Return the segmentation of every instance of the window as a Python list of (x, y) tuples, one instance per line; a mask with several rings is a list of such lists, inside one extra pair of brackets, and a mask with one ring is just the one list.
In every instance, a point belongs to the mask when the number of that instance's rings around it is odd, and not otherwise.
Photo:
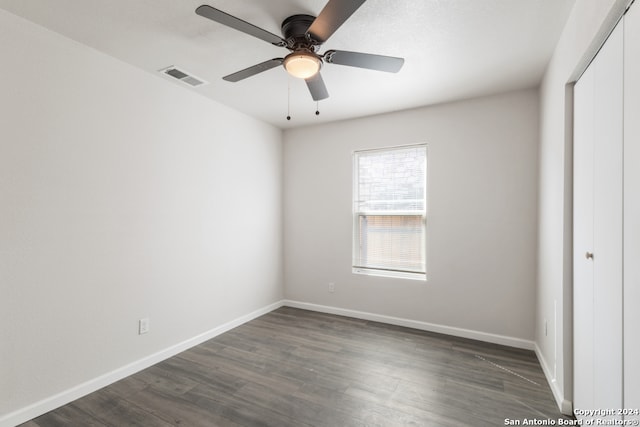
[(360, 151), (354, 153), (353, 227), (353, 273), (369, 274), (419, 279), (426, 280), (426, 144), (376, 150)]

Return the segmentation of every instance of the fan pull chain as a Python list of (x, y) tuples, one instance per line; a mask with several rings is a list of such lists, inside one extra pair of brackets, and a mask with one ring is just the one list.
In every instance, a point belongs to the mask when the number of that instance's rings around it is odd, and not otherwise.
[(288, 79), (288, 91), (287, 100), (288, 106), (287, 111), (287, 115), (286, 119), (289, 120), (291, 120), (290, 111), (290, 79)]
[(316, 101), (316, 108), (315, 115), (318, 116), (320, 114), (319, 109), (319, 101)]

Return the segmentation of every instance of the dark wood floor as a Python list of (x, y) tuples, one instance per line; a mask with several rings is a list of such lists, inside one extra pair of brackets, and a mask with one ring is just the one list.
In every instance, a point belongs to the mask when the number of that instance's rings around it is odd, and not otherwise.
[(367, 321), (283, 307), (123, 380), (26, 423), (23, 427), (80, 426), (297, 426), (343, 427), (348, 426), (504, 426), (505, 419), (556, 420), (561, 417), (537, 360), (533, 352)]

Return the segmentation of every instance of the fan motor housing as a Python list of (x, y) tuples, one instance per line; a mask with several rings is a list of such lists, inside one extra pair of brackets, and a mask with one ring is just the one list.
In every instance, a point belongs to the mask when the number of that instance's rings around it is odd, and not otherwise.
[(301, 45), (309, 45), (310, 41), (306, 35), (308, 29), (317, 17), (304, 14), (298, 14), (287, 17), (282, 23), (281, 30), (283, 35), (291, 47), (295, 47)]

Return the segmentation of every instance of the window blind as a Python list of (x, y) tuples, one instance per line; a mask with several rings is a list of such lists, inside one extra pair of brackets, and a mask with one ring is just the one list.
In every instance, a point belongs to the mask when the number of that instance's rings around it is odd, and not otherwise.
[(354, 152), (354, 236), (353, 265), (354, 269), (369, 269), (384, 272), (426, 273), (426, 150), (426, 145)]

